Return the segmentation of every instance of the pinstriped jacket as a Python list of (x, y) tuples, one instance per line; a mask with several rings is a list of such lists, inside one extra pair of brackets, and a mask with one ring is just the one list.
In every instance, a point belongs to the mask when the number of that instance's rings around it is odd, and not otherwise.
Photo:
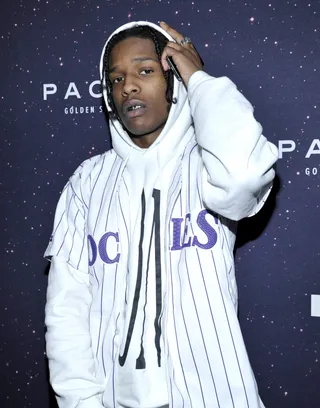
[[(274, 175), (273, 165), (277, 158), (277, 150), (261, 133), (261, 126), (254, 120), (252, 107), (228, 78), (213, 78), (202, 71), (191, 76), (187, 93), (181, 84), (175, 83), (174, 95), (178, 101), (171, 111), (163, 132), (149, 149), (143, 150), (134, 145), (119, 123), (115, 121), (110, 124), (113, 143), (113, 150), (84, 162), (71, 177), (62, 194), (57, 208), (53, 233), (45, 255), (51, 259), (46, 310), (47, 344), (51, 380), (61, 407), (122, 407), (122, 379), (130, 373), (137, 390), (133, 390), (132, 407), (143, 407), (143, 384), (166, 391), (164, 398), (155, 401), (154, 408), (168, 402), (170, 407), (251, 408), (262, 407), (237, 318), (237, 292), (235, 279), (233, 253), (237, 220), (257, 212), (268, 195)], [(155, 290), (154, 311), (154, 325), (145, 325), (148, 284), (152, 278)]]

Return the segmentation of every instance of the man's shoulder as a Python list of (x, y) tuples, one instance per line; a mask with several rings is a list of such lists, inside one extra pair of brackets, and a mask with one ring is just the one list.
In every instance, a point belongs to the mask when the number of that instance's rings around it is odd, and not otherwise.
[(104, 178), (108, 177), (109, 173), (111, 172), (112, 166), (115, 160), (119, 157), (112, 148), (111, 150), (105, 152), (91, 157), (85, 160), (79, 165), (70, 178), (69, 181), (75, 188), (91, 189), (97, 179), (101, 176)]
[(111, 149), (103, 153), (93, 156), (83, 161), (77, 168), (73, 174), (71, 178), (75, 179), (76, 178), (82, 178), (91, 177), (95, 174), (97, 170), (100, 171), (105, 167), (107, 169), (112, 161), (112, 159), (115, 159), (117, 155), (113, 149)]
[(119, 156), (115, 152), (113, 149), (109, 150), (109, 151), (96, 155), (85, 160), (81, 163), (70, 178), (68, 184), (67, 184), (74, 194), (81, 198), (88, 208), (91, 193), (99, 179), (105, 180), (108, 179), (110, 174), (112, 170), (112, 166), (115, 161)]

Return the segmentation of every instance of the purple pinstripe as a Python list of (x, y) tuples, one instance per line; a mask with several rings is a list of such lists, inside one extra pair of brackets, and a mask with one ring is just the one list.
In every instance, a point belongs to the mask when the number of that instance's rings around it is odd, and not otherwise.
[[(191, 344), (188, 329), (187, 331), (187, 327), (184, 313), (182, 305), (181, 296), (180, 299), (180, 306), (184, 323), (185, 328), (188, 340), (189, 346), (194, 364), (195, 366), (199, 382), (202, 398), (204, 406), (205, 408), (205, 404), (202, 387), (201, 383), (198, 368), (195, 359)], [(180, 293), (182, 293), (182, 289), (180, 272), (178, 273), (179, 279)], [(179, 272), (180, 268), (178, 265), (178, 270)], [(180, 260), (179, 263), (180, 265)]]
[[(182, 371), (186, 388), (189, 398), (191, 407), (192, 407), (192, 403), (188, 387), (186, 380), (184, 369), (183, 367), (181, 358), (179, 345), (178, 340), (177, 331), (175, 322), (175, 318), (174, 318), (173, 319), (174, 323), (175, 334), (177, 347), (179, 358), (180, 364)], [(172, 297), (173, 315), (174, 316), (174, 309), (173, 290), (172, 269), (171, 254), (170, 252), (170, 275), (171, 279)], [(189, 344), (190, 346), (190, 341)]]
[[(98, 357), (98, 353), (100, 342), (101, 331), (102, 321), (102, 304), (104, 288), (105, 270), (105, 266), (103, 263), (103, 268), (102, 285), (101, 289), (100, 306), (100, 321), (99, 330), (97, 346), (96, 353), (96, 357)], [(105, 366), (104, 369), (105, 371)]]
[[(208, 363), (209, 363), (207, 352), (206, 346), (204, 340), (202, 329), (200, 322), (199, 316), (196, 304), (192, 287), (190, 280), (189, 271), (187, 261), (185, 258), (185, 262), (187, 274), (190, 290), (192, 297), (196, 313), (199, 326), (202, 339), (206, 355)], [(204, 406), (205, 407), (206, 407), (200, 378), (197, 366), (195, 363), (197, 373), (198, 375), (199, 383), (201, 391), (202, 398)], [(210, 363), (209, 365), (211, 374), (212, 374)], [(180, 283), (181, 283), (180, 273), (179, 272)], [(182, 289), (180, 284), (180, 291)], [(182, 303), (181, 306), (182, 308)], [(193, 356), (193, 351), (192, 354)], [(214, 384), (214, 379), (213, 382)], [(215, 388), (215, 383), (214, 386)]]
[[(60, 247), (56, 255), (58, 256), (58, 255), (61, 250), (65, 240), (67, 234), (69, 230), (69, 227), (68, 227), (64, 235), (64, 237)], [(67, 213), (67, 218), (68, 218), (71, 205), (72, 200), (74, 197), (74, 196), (73, 194), (69, 202)]]
[(94, 275), (97, 281), (98, 285), (98, 289), (99, 289), (100, 283), (97, 276), (94, 265), (93, 267)]
[(171, 403), (171, 407), (173, 407), (173, 398), (172, 383), (171, 378), (169, 378), (170, 384), (170, 391)]
[[(82, 191), (82, 185), (83, 184), (79, 183), (80, 185), (80, 189), (81, 199), (83, 200), (81, 200), (87, 209), (88, 211), (89, 209), (89, 208), (84, 199)], [(79, 177), (80, 179), (82, 178), (80, 177)]]
[(72, 191), (74, 195), (79, 201), (81, 204), (82, 202), (82, 201), (75, 191), (73, 186), (71, 182), (70, 185)]
[(211, 252), (212, 258), (217, 279), (221, 296), (224, 308), (227, 321), (234, 349), (238, 365), (239, 371), (241, 378), (245, 394), (246, 398), (247, 406), (249, 408), (249, 404), (246, 390), (240, 365), (237, 352), (234, 341), (233, 335), (231, 329), (229, 320), (225, 304), (224, 298), (222, 292), (220, 283), (218, 275), (214, 258), (212, 251)]
[[(173, 374), (173, 381), (175, 384), (175, 386), (179, 392), (180, 395), (182, 400), (183, 405), (182, 408), (184, 408), (185, 403), (184, 402), (183, 396), (176, 383), (175, 380), (174, 368), (172, 366)], [(172, 383), (171, 386), (172, 388)], [(173, 405), (172, 406), (173, 408)]]
[[(95, 182), (91, 192), (89, 202), (89, 207), (91, 202), (91, 201), (94, 190), (100, 176), (104, 165), (106, 156), (104, 156), (103, 159), (101, 166), (101, 168), (99, 172), (98, 176)], [(90, 173), (90, 184), (91, 182), (91, 171)]]
[(128, 247), (130, 242), (129, 239), (129, 234), (127, 225), (124, 215), (121, 204), (120, 197), (118, 197), (119, 207), (120, 205), (120, 210), (122, 215), (126, 230), (127, 233)]
[(124, 178), (123, 177), (123, 182), (126, 188), (128, 196), (129, 196), (129, 191), (126, 183)]
[[(105, 185), (100, 203), (99, 209), (97, 214), (96, 219), (95, 225), (93, 231), (93, 235), (94, 235), (97, 225), (99, 217), (100, 212), (102, 207), (103, 199), (105, 191), (112, 173), (113, 168), (116, 161), (116, 157), (115, 159), (112, 166), (112, 167)], [(90, 205), (94, 190), (95, 187), (101, 174), (102, 168), (101, 169), (98, 176), (90, 196), (90, 201), (89, 205)]]
[(52, 234), (52, 236), (54, 236), (56, 232), (59, 227), (64, 215), (66, 211), (67, 210), (64, 210), (57, 225), (54, 230)]
[[(168, 197), (168, 202), (172, 201), (171, 200), (172, 195), (174, 194), (176, 189), (178, 186), (180, 182), (180, 178), (178, 176), (178, 180), (175, 187), (171, 190), (173, 190), (170, 197)], [(176, 172), (173, 178), (170, 186), (168, 191), (170, 191), (175, 181), (177, 173), (178, 173), (179, 167), (176, 171)]]
[[(101, 331), (102, 323), (102, 319), (103, 315), (102, 310), (102, 303), (104, 287), (105, 269), (105, 265), (103, 265), (103, 276), (101, 292), (101, 298), (100, 307), (101, 305), (100, 312), (100, 320), (99, 331), (96, 355), (97, 356), (99, 348), (100, 342)], [(106, 327), (108, 327), (109, 323), (110, 320), (112, 316), (112, 312), (114, 308), (115, 300), (116, 296), (116, 292), (117, 274), (118, 264), (116, 264), (116, 268), (114, 272), (114, 283), (113, 298), (113, 302), (108, 322), (106, 323)], [(105, 365), (104, 361), (103, 354), (104, 345), (102, 345), (102, 361), (105, 374), (106, 375)]]
[(191, 155), (193, 151), (198, 145), (196, 143), (192, 148), (189, 153), (188, 166), (188, 209), (189, 211), (187, 212), (190, 212), (190, 200), (191, 202), (190, 195), (190, 190), (191, 192), (190, 183), (190, 169)]
[[(73, 248), (74, 241), (74, 237), (76, 232), (76, 227), (75, 227), (72, 238), (72, 243), (71, 248), (69, 252), (68, 260), (67, 262), (71, 261), (70, 260), (70, 256)], [(74, 225), (76, 224), (76, 220), (79, 213), (79, 210), (78, 210), (75, 217), (74, 221)]]
[[(116, 408), (115, 395), (115, 366), (114, 349), (114, 342), (116, 334), (116, 332), (113, 337), (112, 347), (112, 351), (113, 369), (112, 379), (113, 389), (113, 404), (114, 408)], [(120, 316), (120, 313), (119, 313), (116, 320), (116, 328), (117, 328), (119, 316)]]
[[(209, 307), (210, 313), (212, 320), (216, 336), (223, 365), (229, 390), (233, 406), (234, 407), (235, 407), (231, 389), (224, 360), (220, 342), (215, 322), (213, 315), (211, 306), (204, 277), (201, 263), (198, 251), (198, 249), (196, 250), (200, 268), (203, 282)], [(217, 396), (217, 400), (220, 408), (220, 404)], [(217, 395), (217, 392), (216, 391), (216, 395)], [(211, 367), (210, 370), (211, 372)], [(215, 389), (216, 390), (216, 386)]]
[(85, 243), (86, 239), (86, 236), (85, 229), (84, 227), (83, 239), (82, 246), (79, 259), (77, 266), (77, 270), (78, 269), (80, 264), (83, 253)]
[[(107, 229), (108, 220), (110, 211), (110, 209), (113, 197), (116, 185), (117, 185), (120, 171), (121, 170), (121, 166), (120, 164), (119, 168), (114, 185), (113, 187), (111, 196), (109, 202), (109, 206), (106, 220), (105, 229)], [(106, 184), (107, 186), (107, 183)]]

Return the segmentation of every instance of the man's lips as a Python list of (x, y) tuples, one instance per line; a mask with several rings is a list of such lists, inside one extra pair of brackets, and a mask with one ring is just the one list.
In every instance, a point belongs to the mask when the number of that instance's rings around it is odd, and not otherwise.
[(145, 112), (146, 108), (146, 107), (145, 103), (137, 99), (130, 99), (132, 100), (128, 100), (123, 104), (122, 109), (123, 114), (127, 117), (131, 118), (136, 117), (141, 115)]

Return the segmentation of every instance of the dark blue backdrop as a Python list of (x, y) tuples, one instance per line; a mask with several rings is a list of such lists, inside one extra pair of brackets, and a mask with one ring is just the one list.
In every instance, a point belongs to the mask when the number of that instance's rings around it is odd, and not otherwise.
[(1, 253), (2, 277), (0, 285), (0, 407), (51, 407), (44, 347), (44, 312), (47, 263), (42, 258), (52, 227), (53, 215), (60, 191), (70, 175), (82, 160), (110, 147), (106, 120), (100, 109), (99, 88), (94, 81), (98, 80), (98, 63), (102, 46), (107, 36), (118, 26), (130, 20), (165, 20), (178, 30), (192, 37), (205, 62), (206, 71), (216, 76), (228, 75), (256, 107), (256, 117), (263, 123), (265, 136), (282, 147), (275, 193), (259, 215), (241, 223), (236, 259), (240, 301), (239, 308), (241, 325), (263, 400), (268, 408), (320, 408), (319, 377), (320, 305), (319, 250), (319, 134), (320, 88), (319, 75), (320, 1), (288, 0), (215, 1), (193, 0), (108, 0), (104, 1), (88, 0), (12, 0), (2, 1), (0, 19), (1, 83), (0, 106), (1, 158), (0, 162), (1, 182)]

